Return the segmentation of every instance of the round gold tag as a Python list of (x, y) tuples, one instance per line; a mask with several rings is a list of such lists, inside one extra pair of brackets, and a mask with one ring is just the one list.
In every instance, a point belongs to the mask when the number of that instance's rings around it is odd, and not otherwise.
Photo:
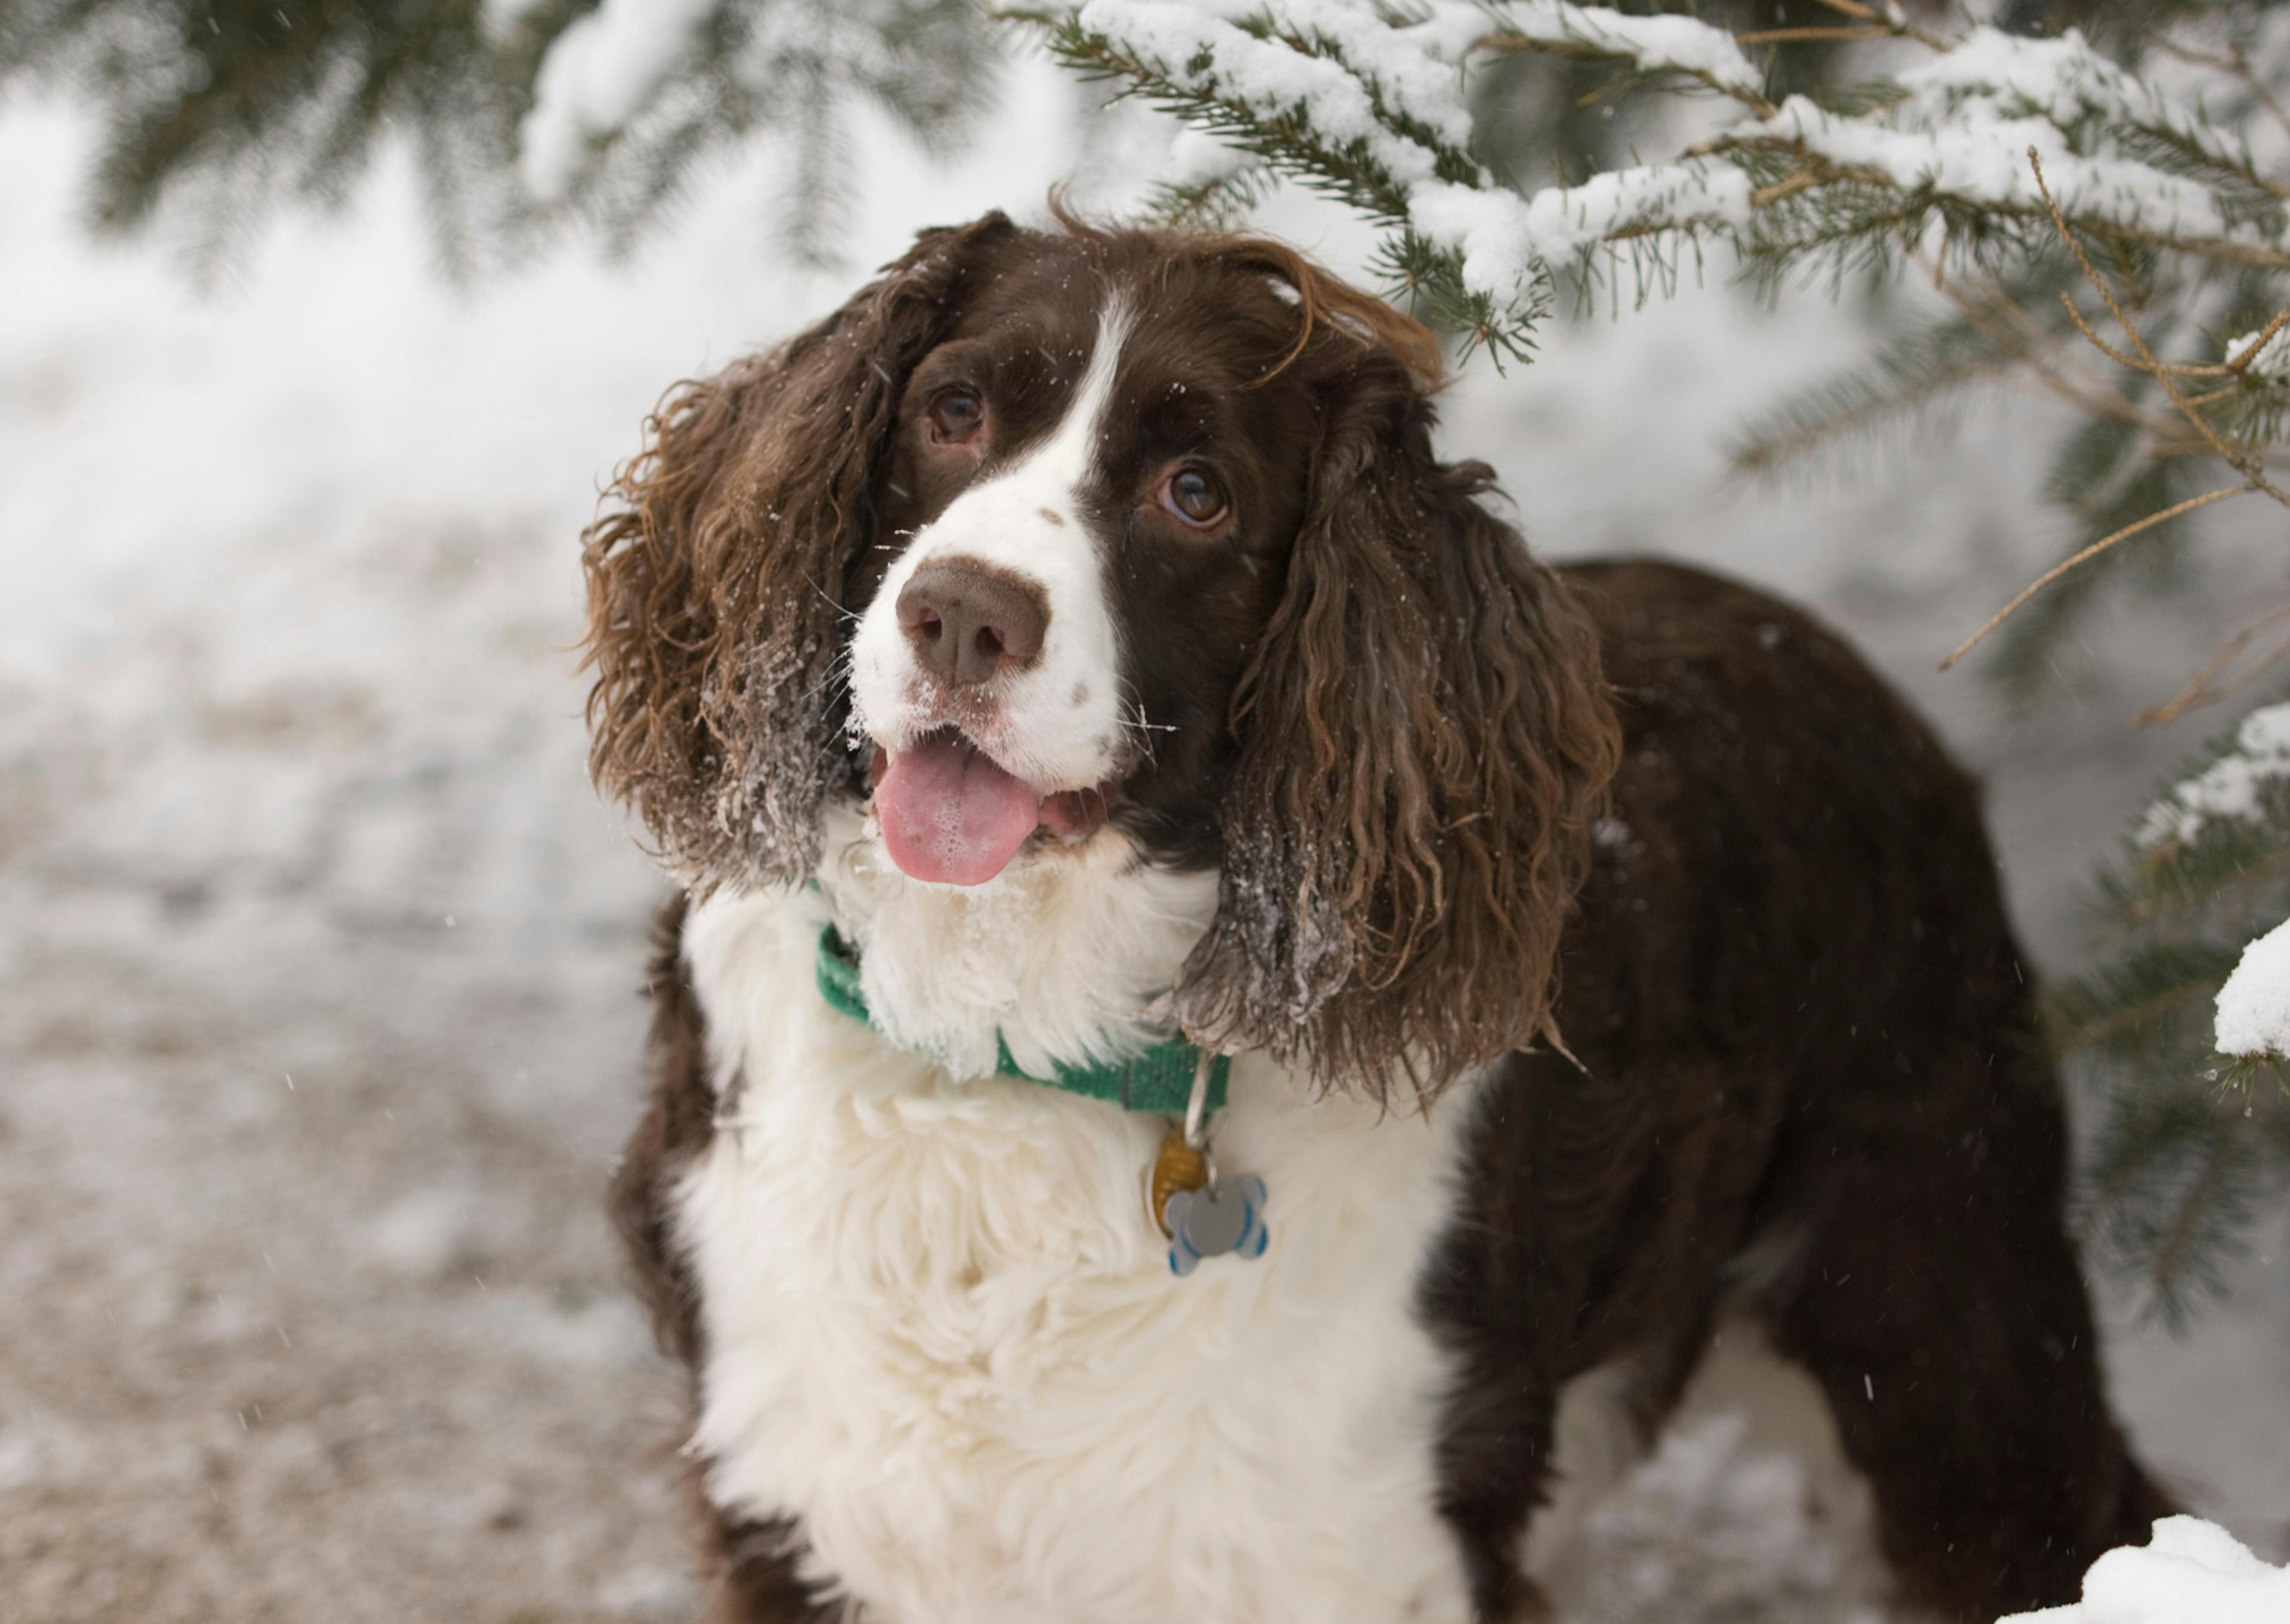
[(1164, 1236), (1172, 1236), (1165, 1216), (1169, 1197), (1176, 1192), (1202, 1189), (1208, 1183), (1208, 1169), (1204, 1155), (1187, 1143), (1182, 1129), (1172, 1125), (1165, 1137), (1148, 1179), (1147, 1192), (1149, 1215)]

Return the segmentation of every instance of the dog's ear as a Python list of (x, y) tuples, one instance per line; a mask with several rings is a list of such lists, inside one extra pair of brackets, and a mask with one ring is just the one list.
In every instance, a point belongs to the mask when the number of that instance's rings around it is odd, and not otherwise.
[(965, 227), (933, 230), (835, 314), (777, 349), (671, 390), (648, 422), (645, 450), (621, 470), (582, 545), (589, 608), (585, 647), (597, 677), (588, 704), (591, 772), (603, 789), (636, 810), (666, 860), (693, 885), (799, 881), (818, 860), (821, 799), (840, 769), (844, 703), (836, 668), (847, 577), (874, 538), (877, 487), (905, 376), (956, 318), (982, 251), (1016, 231), (998, 212)]
[(1431, 452), (1427, 369), (1417, 356), (1350, 322), (1316, 354), (1351, 352), (1323, 381), (1323, 431), (1282, 596), (1234, 700), (1240, 755), (1221, 813), (1225, 850), (1219, 915), (1181, 978), (1175, 1007), (1189, 1034), (1217, 1049), (1262, 1048), (1329, 1083), (1386, 1097), (1397, 1083), (1426, 1098), (1466, 1068), (1554, 1032), (1557, 945), (1587, 859), (1589, 827), (1618, 759), (1619, 738), (1591, 623), (1568, 588), (1479, 504), (1493, 477), (1484, 464), (1439, 465)]

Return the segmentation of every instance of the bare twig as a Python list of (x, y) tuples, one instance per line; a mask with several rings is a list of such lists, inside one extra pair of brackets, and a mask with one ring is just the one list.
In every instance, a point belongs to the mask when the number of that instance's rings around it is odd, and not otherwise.
[(2220, 459), (2243, 474), (2249, 488), (2262, 492), (2290, 508), (2290, 496), (2266, 478), (2262, 461), (2247, 449), (2230, 445), (2188, 401), (2169, 368), (2157, 360), (2141, 332), (2124, 311), (2110, 284), (2092, 266), (2047, 186), (2038, 151), (2031, 146), (2028, 154), (2041, 195), (2056, 229), (2088, 279), (2108, 306), (2138, 356), (2137, 363), (2126, 363), (2155, 378), (2174, 405)]
[[(1469, 52), (1493, 54), (1530, 54), (1633, 61), (1633, 53), (1625, 47), (1605, 44), (1592, 36), (1554, 38), (1534, 36), (1500, 28), (1472, 41)], [(1741, 103), (1761, 120), (1774, 117), (1780, 109), (1758, 93), (1727, 82), (1703, 69), (1673, 65), (1661, 70), (1697, 82), (1709, 90)]]
[[(2036, 149), (2028, 152), (2041, 196), (2055, 229), (2130, 342), (2130, 354), (2106, 342), (2092, 329), (2070, 297), (2062, 292), (2062, 303), (2082, 337), (2118, 365), (2153, 378), (2206, 450), (2243, 475), (2242, 483), (2216, 487), (2124, 525), (2045, 572), (1962, 643), (1940, 665), (1945, 671), (2048, 585), (2121, 542), (2195, 509), (2245, 493), (2259, 492), (2290, 508), (2290, 497), (2267, 477), (2261, 457), (2250, 449), (2228, 442), (2198, 409), (2199, 402), (2218, 398), (2219, 390), (2191, 400), (2178, 384), (2181, 376), (2237, 376), (2290, 317), (2290, 311), (2278, 316), (2262, 335), (2246, 347), (2227, 366), (2173, 365), (2158, 360), (2136, 324), (2126, 314), (2112, 286), (2092, 264), (2050, 190)], [(2263, 621), (2238, 636), (2170, 702), (2154, 714), (2165, 721), (2201, 700), (2218, 676), (2268, 624)], [(2290, 638), (2267, 654), (2259, 668), (2290, 652)]]
[(1855, 0), (1816, 0), (1824, 7), (1872, 26), (1873, 29), (1894, 36), (1912, 39), (1934, 50), (1945, 52), (1952, 49), (1951, 42), (1909, 24), (1894, 5), (1881, 11)]
[(2174, 419), (2145, 412), (2121, 392), (2072, 359), (2057, 336), (2041, 326), (2019, 304), (1990, 282), (1969, 288), (1943, 284), (1941, 290), (1986, 337), (2025, 364), (2046, 390), (2081, 411), (2126, 423), (2158, 440), (2168, 440), (2181, 430)]
[(2259, 618), (2238, 631), (2170, 700), (2139, 713), (2134, 724), (2142, 728), (2167, 724), (2189, 710), (2217, 703), (2241, 690), (2290, 653), (2290, 634), (2278, 639), (2256, 660), (2223, 684), (2214, 685), (2215, 680), (2258, 636), (2290, 620), (2290, 605)]
[(2247, 492), (2250, 488), (2246, 483), (2218, 487), (2133, 522), (2086, 548), (2049, 570), (2029, 585), (1940, 662), (1943, 671), (1952, 668), (1961, 658), (2047, 586), (2118, 543), (2182, 514)]
[(1892, 29), (1874, 27), (1797, 27), (1768, 29), (1740, 34), (1735, 36), (1737, 44), (1745, 45), (1780, 43), (1821, 41), (1843, 41), (1895, 36)]
[(2253, 68), (2239, 44), (2226, 55), (2206, 52), (2170, 39), (2157, 29), (2148, 28), (2142, 31), (2149, 42), (2165, 52), (2190, 64), (2223, 72), (2241, 81), (2257, 103), (2266, 110), (2286, 132), (2290, 132), (2290, 113)]
[(2230, 369), (2222, 364), (2160, 364), (2159, 367), (2150, 367), (2149, 362), (2133, 358), (2111, 347), (2091, 328), (2070, 295), (2062, 291), (2060, 299), (2071, 320), (2086, 340), (2119, 365), (2130, 370), (2166, 372), (2176, 376), (2220, 377), (2229, 375)]

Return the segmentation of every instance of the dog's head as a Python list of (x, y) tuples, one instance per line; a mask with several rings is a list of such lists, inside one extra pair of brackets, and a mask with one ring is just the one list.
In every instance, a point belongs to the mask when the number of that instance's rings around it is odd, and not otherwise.
[(1193, 233), (1021, 228), (999, 215), (933, 232), (835, 315), (775, 351), (671, 393), (588, 540), (594, 772), (637, 809), (672, 868), (698, 889), (798, 883), (857, 851), (890, 885), (1045, 893), (1061, 873), (1213, 876), (1213, 913), (1190, 924), (1163, 1005), (1195, 1040), (1221, 1050), (1265, 1049), (1333, 1084), (1431, 1085), (1547, 1028), (1557, 941), (1616, 740), (1589, 626), (1565, 590), (1481, 504), (1488, 470), (1437, 461), (1429, 442), (1438, 351), (1422, 328), (1268, 240)]

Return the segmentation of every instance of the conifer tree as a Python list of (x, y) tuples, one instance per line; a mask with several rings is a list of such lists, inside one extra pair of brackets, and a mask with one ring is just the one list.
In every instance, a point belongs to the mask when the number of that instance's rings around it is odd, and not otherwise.
[[(1990, 674), (2024, 696), (2091, 605), (2112, 589), (2160, 589), (2188, 567), (2197, 515), (2230, 500), (2290, 502), (2278, 477), (2290, 368), (2290, 20), (2270, 4), (2010, 6), (1990, 20), (1856, 0), (1807, 0), (1812, 20), (1721, 20), (1535, 0), (1268, 0), (1259, 6), (1093, 0), (1030, 15), (1060, 58), (1214, 137), (1159, 194), (1173, 218), (1245, 209), (1275, 182), (1300, 183), (1342, 201), (1381, 228), (1381, 268), (1395, 296), (1499, 361), (1528, 356), (1537, 327), (1562, 300), (1643, 298), (1718, 244), (1757, 282), (1917, 272), (1942, 292), (1947, 313), (1886, 344), (1871, 364), (1779, 404), (1742, 438), (1735, 461), (1750, 470), (1793, 460), (1984, 387), (2033, 386), (2070, 402), (2083, 418), (2054, 453), (2046, 492), (2070, 523), (2067, 556), (1964, 641), (1950, 662), (1994, 636)], [(2135, 828), (2125, 860), (2100, 876), (2099, 923), (2110, 945), (2098, 969), (2052, 994), (2052, 1029), (2103, 1106), (2083, 1201), (2102, 1254), (2168, 1315), (2183, 1311), (2290, 1177), (2290, 1116), (2278, 1069), (2289, 1045), (2290, 880), (2290, 706), (2259, 713)], [(1522, 57), (1594, 73), (1670, 116), (1637, 126), (1643, 142), (1669, 131), (1666, 150), (1525, 181), (1490, 162), (1509, 102), (1485, 86)], [(2290, 653), (2288, 609), (2258, 615), (2143, 720), (2161, 722), (2230, 696)], [(2195, 788), (2222, 775), (2251, 789), (2230, 807)], [(1777, 51), (1818, 44), (1838, 56), (1783, 64)]]
[[(21, 0), (0, 11), (0, 76), (78, 84), (107, 110), (92, 211), (101, 224), (132, 227), (174, 194), (202, 195), (215, 241), (276, 197), (335, 198), (390, 133), (416, 144), (449, 257), (467, 263), (569, 212), (623, 237), (643, 228), (707, 152), (775, 133), (795, 152), (782, 235), (799, 255), (832, 244), (845, 108), (864, 96), (924, 132), (957, 132), (987, 92), (1000, 29), (1023, 28), (1110, 95), (1142, 99), (1187, 124), (1156, 199), (1165, 219), (1229, 221), (1284, 184), (1331, 196), (1378, 227), (1388, 292), (1500, 365), (1525, 359), (1554, 309), (1642, 300), (1722, 255), (1757, 284), (1913, 275), (1939, 292), (1941, 315), (1891, 336), (1870, 364), (1768, 409), (1734, 448), (1742, 469), (1774, 468), (1919, 419), (1972, 390), (2035, 388), (2070, 404), (2079, 420), (2052, 451), (2046, 489), (2068, 538), (2060, 561), (1965, 641), (2007, 692), (2032, 703), (2096, 604), (2166, 591), (2200, 568), (2202, 516), (2228, 501), (2290, 506), (2290, 8), (2258, 0), (2011, 0), (1968, 10), (1897, 0), (1708, 0), (1691, 15), (1642, 0), (1086, 0), (989, 13), (964, 0)], [(2051, 1027), (2103, 1107), (2084, 1196), (2102, 1253), (2175, 1313), (2198, 1292), (2290, 1176), (2290, 1116), (2278, 1069), (2289, 1045), (2290, 742), (2290, 707), (2257, 712), (2142, 817), (2099, 886), (2100, 966), (2050, 994)], [(2142, 721), (2160, 723), (2232, 696), (2290, 656), (2290, 608), (2258, 612)]]
[(180, 196), (205, 258), (221, 252), (278, 200), (331, 203), (346, 195), (387, 137), (404, 137), (417, 151), (444, 259), (466, 269), (567, 213), (585, 216), (618, 241), (631, 238), (678, 192), (698, 159), (743, 140), (776, 135), (791, 148), (790, 181), (776, 205), (783, 243), (800, 257), (821, 258), (833, 241), (837, 198), (848, 193), (844, 132), (851, 101), (864, 97), (921, 133), (955, 135), (989, 88), (995, 50), (988, 21), (966, 0), (12, 0), (0, 9), (0, 84), (34, 80), (75, 89), (104, 114), (104, 140), (92, 175), (91, 218), (100, 228), (131, 229)]
[(2094, 925), (2113, 948), (2095, 967), (2046, 989), (2046, 1012), (2056, 1044), (2079, 1060), (2100, 1110), (2083, 1181), (2085, 1212), (2104, 1262), (2142, 1289), (2152, 1305), (2174, 1322), (2220, 1284), (2221, 1265), (2241, 1252), (2253, 1222), (2277, 1207), (2290, 1180), (2290, 1094), (2281, 1086), (2290, 1041), (2290, 701), (2256, 710), (2208, 748), (2133, 825), (2119, 860), (2102, 870), (2092, 904)]

